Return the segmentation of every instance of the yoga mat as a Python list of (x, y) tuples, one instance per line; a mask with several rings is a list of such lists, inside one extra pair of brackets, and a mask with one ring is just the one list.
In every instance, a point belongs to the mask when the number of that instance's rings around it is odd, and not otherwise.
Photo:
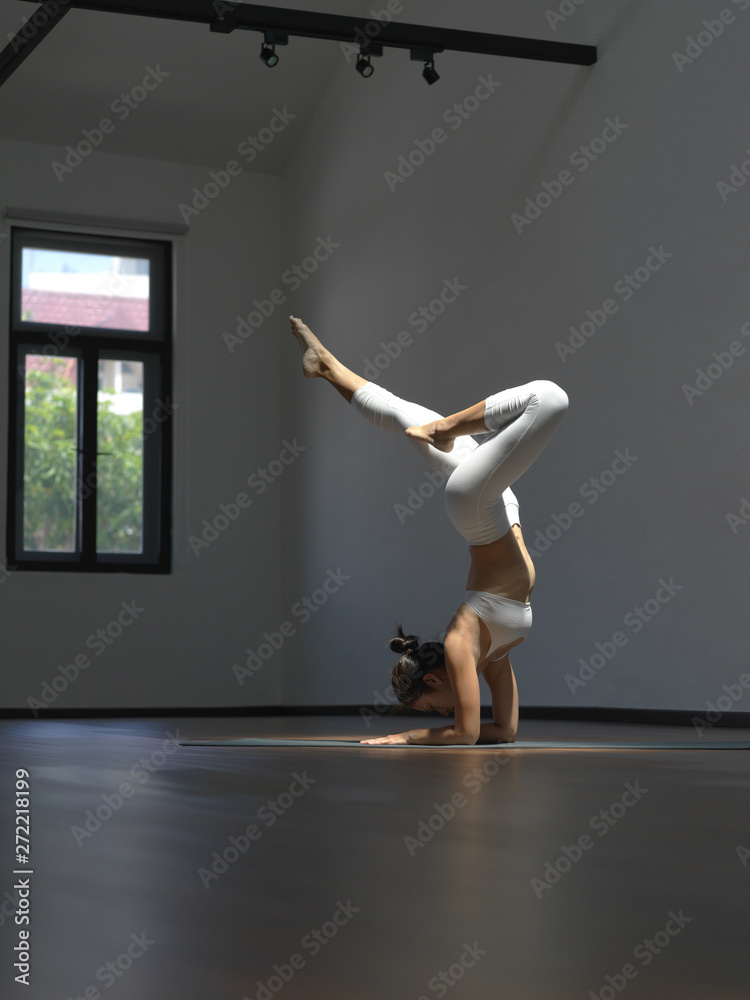
[(667, 743), (645, 742), (623, 742), (569, 741), (556, 740), (544, 741), (518, 741), (511, 743), (460, 745), (385, 744), (372, 747), (354, 740), (242, 738), (234, 739), (200, 740), (180, 741), (180, 746), (282, 747), (332, 747), (370, 749), (452, 749), (475, 750), (502, 749), (506, 750), (521, 749), (585, 749), (608, 750), (691, 750), (696, 749), (729, 750), (750, 749), (750, 742), (677, 742)]

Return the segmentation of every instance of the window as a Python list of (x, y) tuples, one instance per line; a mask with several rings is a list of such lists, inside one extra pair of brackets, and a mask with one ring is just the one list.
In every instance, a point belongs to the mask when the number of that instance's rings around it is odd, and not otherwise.
[(171, 246), (167, 242), (67, 234), (15, 227), (12, 232), (8, 510), (8, 564), (19, 569), (169, 572), (171, 553), (171, 417), (176, 407), (171, 400)]

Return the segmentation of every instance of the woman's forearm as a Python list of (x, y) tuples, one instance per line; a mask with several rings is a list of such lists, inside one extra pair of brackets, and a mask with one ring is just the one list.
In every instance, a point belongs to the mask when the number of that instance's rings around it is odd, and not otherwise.
[(485, 406), (485, 401), (483, 400), (473, 406), (444, 418), (442, 422), (444, 429), (457, 436), (487, 433), (487, 427), (484, 420)]
[(479, 743), (511, 743), (515, 741), (515, 730), (505, 729), (493, 722), (489, 722), (480, 724), (480, 730)]
[(476, 740), (458, 732), (452, 725), (443, 727), (434, 727), (426, 729), (413, 730), (409, 731), (409, 742), (422, 745), (474, 745)]

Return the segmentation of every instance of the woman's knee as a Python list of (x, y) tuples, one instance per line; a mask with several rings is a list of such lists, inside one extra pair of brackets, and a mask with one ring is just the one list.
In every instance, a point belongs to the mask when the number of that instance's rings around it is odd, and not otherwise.
[(557, 412), (562, 413), (566, 411), (569, 405), (569, 399), (566, 392), (557, 384), (548, 380), (538, 380), (531, 383), (530, 386), (545, 406)]

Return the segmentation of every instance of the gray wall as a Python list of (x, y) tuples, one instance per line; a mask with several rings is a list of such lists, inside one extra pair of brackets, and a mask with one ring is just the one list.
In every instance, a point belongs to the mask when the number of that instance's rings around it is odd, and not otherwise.
[[(279, 179), (271, 176), (240, 176), (191, 223), (189, 235), (175, 241), (175, 431), (174, 570), (170, 576), (15, 572), (0, 585), (0, 629), (2, 633), (2, 698), (6, 707), (26, 707), (79, 653), (92, 662), (52, 703), (52, 708), (190, 706), (277, 702), (281, 676), (272, 670), (255, 677), (252, 694), (234, 678), (233, 663), (241, 663), (248, 639), (276, 617), (280, 588), (278, 493), (269, 486), (228, 530), (196, 555), (188, 536), (201, 536), (203, 519), (211, 520), (242, 490), (249, 492), (247, 476), (277, 456), (281, 446), (278, 427), (278, 337), (263, 327), (231, 354), (223, 343), (223, 332), (235, 330), (237, 314), (248, 314), (257, 289), (271, 289), (278, 281)], [(206, 169), (101, 154), (92, 156), (59, 184), (49, 165), (65, 151), (40, 145), (3, 143), (0, 149), (4, 206), (174, 223), (181, 221), (177, 206), (208, 180)], [(98, 656), (86, 639), (115, 620), (124, 600), (145, 609), (127, 629)], [(1, 272), (8, 275), (10, 238), (0, 240)], [(0, 315), (8, 316), (7, 279), (0, 284)], [(6, 413), (1, 413), (0, 447), (6, 468)], [(1, 351), (0, 384), (7, 385), (7, 351)], [(4, 524), (5, 490), (0, 496)], [(290, 480), (301, 471), (290, 467)]]
[[(449, 53), (437, 58), (440, 83), (428, 88), (404, 54), (387, 52), (366, 82), (343, 59), (283, 177), (244, 176), (203, 213), (177, 247), (176, 418), (175, 569), (168, 577), (15, 574), (0, 586), (3, 705), (21, 707), (114, 616), (122, 600), (138, 599), (147, 612), (56, 700), (54, 707), (368, 703), (385, 695), (392, 656), (386, 647), (395, 620), (426, 637), (441, 633), (461, 599), (468, 562), (465, 543), (451, 528), (437, 493), (410, 517), (397, 512), (426, 481), (424, 467), (407, 442), (367, 424), (328, 386), (301, 377), (298, 349), (281, 315), (301, 314), (350, 368), (370, 374), (384, 342), (408, 341), (377, 379), (393, 391), (444, 412), (458, 410), (501, 388), (541, 377), (559, 381), (572, 399), (567, 419), (546, 453), (517, 485), (527, 543), (536, 551), (535, 629), (513, 658), (523, 704), (705, 709), (746, 671), (748, 526), (726, 520), (748, 498), (746, 373), (750, 344), (744, 270), (749, 190), (721, 195), (716, 185), (747, 157), (745, 56), (750, 38), (750, 10), (726, 3), (736, 19), (691, 63), (678, 68), (672, 56), (719, 14), (692, 0), (676, 5), (587, 0), (553, 29), (545, 2), (473, 5), (412, 1), (403, 19), (599, 45), (600, 62), (591, 69)], [(96, 154), (60, 186), (48, 170), (54, 148), (3, 144), (4, 204), (176, 222), (178, 204), (207, 170)], [(288, 440), (300, 455), (229, 531), (196, 558), (186, 539), (244, 487), (248, 474), (276, 458)], [(220, 338), (253, 303), (279, 286), (290, 292), (282, 310), (231, 355)], [(519, 233), (511, 218), (566, 169), (572, 182)], [(422, 331), (408, 319), (456, 278), (466, 290)], [(439, 126), (447, 137), (402, 184), (385, 178)], [(690, 403), (683, 390), (735, 342), (743, 353)], [(575, 152), (601, 135), (608, 118), (628, 125), (584, 171)], [(266, 632), (282, 646), (241, 686), (231, 669), (267, 641)], [(502, 84), (456, 128), (450, 111), (490, 76)], [(612, 314), (562, 360), (559, 345), (607, 300)], [(330, 240), (328, 255), (294, 293), (281, 276)], [(661, 246), (670, 255), (628, 299), (618, 282), (641, 268)], [(590, 679), (571, 691), (570, 681), (599, 650)], [(610, 471), (619, 452), (636, 458), (619, 474)], [(632, 611), (660, 609), (636, 631)], [(2, 240), (0, 264), (7, 275), (8, 240)], [(592, 477), (607, 486), (593, 504)], [(7, 309), (7, 289), (0, 284), (0, 312)], [(537, 532), (553, 539), (543, 552)]]
[[(744, 59), (750, 37), (750, 11), (726, 4), (734, 19), (692, 64), (673, 59), (704, 26), (706, 4), (589, 3), (552, 27), (543, 2), (504, 7), (503, 28), (522, 35), (596, 43), (600, 61), (591, 69), (450, 54), (436, 59), (441, 81), (429, 89), (418, 78), (418, 66), (388, 54), (368, 82), (340, 72), (285, 177), (285, 247), (290, 258), (329, 232), (342, 246), (305, 292), (303, 315), (347, 365), (359, 371), (404, 330), (413, 340), (378, 378), (390, 390), (448, 413), (503, 387), (540, 377), (559, 381), (572, 399), (567, 419), (549, 449), (517, 485), (526, 540), (536, 551), (535, 629), (513, 656), (523, 704), (701, 709), (726, 693), (746, 670), (748, 545), (750, 529), (727, 522), (750, 491), (746, 462), (750, 315), (745, 272), (749, 189), (722, 198), (715, 184), (748, 155)], [(407, 443), (371, 427), (322, 384), (301, 384), (290, 344), (284, 359), (285, 428), (309, 441), (304, 493), (284, 496), (290, 550), (283, 582), (288, 601), (314, 587), (328, 567), (341, 567), (351, 578), (295, 639), (283, 678), (288, 702), (364, 702), (384, 690), (392, 657), (384, 647), (396, 618), (424, 637), (443, 630), (462, 596), (467, 560), (464, 544), (450, 526), (437, 495), (401, 524), (394, 507), (423, 482), (425, 469)], [(422, 333), (409, 324), (410, 314), (436, 297), (445, 279), (460, 279), (467, 291)], [(503, 84), (457, 128), (443, 117), (488, 75)], [(401, 184), (385, 176), (441, 125), (447, 137)], [(742, 352), (706, 391), (689, 399), (683, 390), (735, 341)], [(568, 182), (529, 225), (515, 225), (513, 218), (566, 168)], [(588, 163), (578, 149), (601, 135), (607, 119), (627, 125)], [(574, 353), (560, 351), (589, 311), (596, 319)], [(482, 19), (473, 6), (470, 28), (499, 31), (494, 4)], [(617, 283), (636, 271), (643, 283), (636, 289)], [(435, 18), (451, 16), (448, 4), (431, 4)]]

